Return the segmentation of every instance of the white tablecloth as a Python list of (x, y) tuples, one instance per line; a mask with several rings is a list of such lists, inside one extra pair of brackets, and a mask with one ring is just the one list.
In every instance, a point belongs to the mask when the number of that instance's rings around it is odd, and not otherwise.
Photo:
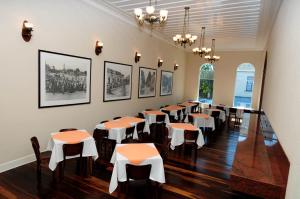
[[(47, 150), (48, 150), (52, 151), (50, 159), (49, 166), (50, 170), (54, 171), (56, 168), (59, 162), (63, 161), (63, 150), (62, 148), (63, 144), (67, 144), (65, 142), (58, 140), (52, 138), (52, 135), (48, 143)], [(82, 157), (93, 157), (94, 161), (95, 160), (98, 158), (98, 154), (94, 138), (91, 136), (87, 138), (81, 141), (84, 142)], [(78, 157), (80, 157), (78, 155), (76, 156), (68, 156), (67, 159)], [(56, 133), (51, 133), (51, 135), (55, 134)], [(79, 130), (82, 131), (86, 131), (84, 130)]]
[[(144, 111), (143, 113), (145, 118), (149, 126), (150, 125), (153, 123), (156, 123), (156, 116), (158, 115), (154, 114), (144, 114)], [(165, 114), (165, 122), (166, 124), (170, 123), (169, 117), (168, 114)]]
[[(198, 128), (202, 127), (205, 128), (212, 128), (213, 132), (215, 129), (215, 125), (214, 118), (210, 116), (206, 119), (201, 117), (193, 117), (193, 121), (194, 121), (193, 125)], [(188, 117), (186, 117), (184, 122), (188, 123), (189, 121), (188, 122)]]
[[(173, 151), (174, 150), (176, 146), (182, 145), (184, 142), (184, 129), (176, 128), (174, 128), (169, 125), (166, 126), (169, 128), (169, 138), (171, 138), (171, 143), (170, 147)], [(201, 129), (197, 128), (198, 132), (199, 132), (197, 140), (198, 149), (202, 147), (205, 144), (203, 136)]]
[[(126, 138), (126, 127), (123, 128), (113, 128), (109, 129), (109, 131), (108, 138), (111, 139), (116, 140), (117, 143), (122, 143), (120, 142)], [(134, 122), (129, 124), (132, 126), (135, 126), (133, 137), (133, 139), (138, 139), (137, 128), (138, 127), (136, 127), (138, 123)], [(150, 133), (150, 130), (148, 122), (146, 120), (142, 120), (146, 122), (145, 123), (144, 132), (146, 132)], [(101, 129), (105, 130), (105, 123), (103, 123), (96, 125), (97, 130), (98, 129)]]
[[(179, 110), (167, 110), (165, 111), (169, 111), (171, 116), (174, 116), (175, 120), (179, 119), (177, 118), (180, 117), (181, 121), (183, 118), (183, 114), (182, 110), (180, 110), (180, 114), (178, 117), (177, 111)], [(160, 109), (163, 110), (165, 109)]]
[(226, 120), (226, 115), (225, 111), (221, 110), (213, 109), (205, 109), (204, 108), (203, 113), (210, 115), (212, 114), (212, 111), (219, 111), (220, 113), (219, 117), (222, 122), (225, 122)]
[[(112, 156), (111, 161), (114, 165), (114, 166), (109, 187), (109, 192), (111, 193), (116, 189), (118, 185), (118, 181), (120, 182), (124, 182), (127, 180), (126, 169), (126, 164), (130, 163), (128, 159), (119, 153), (116, 152), (116, 148), (122, 146), (126, 145), (124, 144), (117, 144), (114, 152)], [(165, 175), (164, 170), (163, 161), (160, 155), (158, 155), (147, 159), (143, 161), (140, 165), (144, 165), (151, 164), (152, 166), (150, 174), (150, 179), (161, 183), (165, 183)], [(149, 143), (148, 145), (155, 148), (154, 144), (153, 143)]]

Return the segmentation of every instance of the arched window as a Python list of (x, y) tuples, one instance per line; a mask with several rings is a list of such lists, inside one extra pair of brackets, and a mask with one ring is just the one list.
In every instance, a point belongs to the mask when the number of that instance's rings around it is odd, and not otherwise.
[(205, 103), (207, 103), (212, 104), (213, 92), (214, 74), (214, 69), (212, 64), (206, 63), (202, 65), (201, 64), (200, 71), (199, 82), (199, 86), (198, 101)]
[(233, 106), (238, 107), (248, 108), (252, 108), (252, 97), (254, 84), (255, 76), (255, 68), (252, 64), (248, 63), (243, 63), (238, 66), (236, 73), (235, 89), (233, 102)]

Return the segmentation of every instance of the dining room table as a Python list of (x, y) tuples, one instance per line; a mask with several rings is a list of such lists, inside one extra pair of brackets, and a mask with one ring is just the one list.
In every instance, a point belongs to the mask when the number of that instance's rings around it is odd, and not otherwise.
[(117, 143), (121, 143), (126, 137), (126, 128), (133, 127), (134, 125), (135, 129), (134, 127), (133, 139), (138, 139), (137, 126), (138, 123), (145, 122), (144, 130), (142, 131), (150, 133), (150, 130), (148, 122), (144, 119), (136, 117), (126, 116), (115, 120), (113, 120), (103, 123), (96, 125), (96, 129), (109, 130), (108, 137), (110, 139), (116, 140)]
[(151, 110), (149, 111), (144, 111), (142, 112), (148, 124), (151, 125), (152, 123), (156, 123), (157, 121), (156, 119), (158, 115), (165, 115), (165, 121), (163, 121), (167, 124), (170, 123), (169, 117), (168, 114), (165, 113), (159, 110)]
[[(64, 157), (63, 150), (63, 145), (66, 144), (74, 144), (78, 143), (83, 142), (83, 146), (82, 157), (92, 157), (95, 161), (98, 157), (98, 154), (94, 138), (87, 131), (83, 129), (84, 130), (76, 130), (61, 132), (54, 132), (50, 134), (50, 138), (48, 142), (47, 149), (47, 150), (51, 151), (51, 155), (49, 163), (49, 169), (53, 171), (54, 171), (59, 163), (63, 161)], [(75, 155), (77, 156), (68, 156), (65, 158), (69, 159), (79, 157), (79, 155)], [(87, 166), (87, 168), (91, 168), (91, 166)], [(88, 163), (90, 162), (89, 160)]]
[[(183, 118), (183, 114), (182, 110), (186, 108), (181, 106), (175, 105), (171, 105), (161, 108), (162, 111), (168, 111), (172, 117), (173, 115), (175, 119), (178, 120), (178, 119), (182, 120)], [(180, 111), (180, 112), (179, 116), (178, 113), (176, 112)]]
[(192, 112), (192, 107), (197, 106), (198, 106), (198, 103), (186, 101), (187, 102), (184, 102), (177, 105), (186, 107), (186, 114), (188, 114)]
[(169, 130), (169, 138), (171, 138), (171, 142), (170, 147), (173, 151), (177, 145), (178, 146), (179, 146), (183, 144), (185, 140), (184, 136), (185, 130), (194, 131), (198, 133), (198, 136), (196, 142), (198, 146), (198, 149), (202, 147), (205, 143), (201, 129), (198, 128), (191, 124), (187, 123), (169, 123), (167, 126)]
[(113, 193), (118, 186), (118, 182), (125, 182), (127, 179), (126, 168), (126, 164), (139, 165), (151, 165), (151, 169), (149, 179), (150, 179), (159, 183), (165, 183), (165, 174), (164, 169), (163, 160), (158, 151), (153, 143), (136, 143), (132, 144), (117, 144), (114, 151), (111, 159), (111, 163), (115, 165), (113, 169), (109, 186), (109, 193)]
[(202, 112), (205, 114), (208, 114), (210, 117), (212, 114), (212, 112), (218, 112), (220, 113), (219, 118), (222, 122), (225, 122), (226, 120), (226, 112), (223, 110), (218, 109), (214, 108), (206, 108), (205, 110), (204, 108)]
[[(190, 113), (192, 114), (188, 114), (193, 117), (193, 125), (198, 128), (211, 128), (213, 132), (215, 129), (215, 123), (214, 118), (208, 115), (209, 114), (199, 113)], [(189, 122), (188, 117), (186, 117), (184, 122), (187, 123)]]

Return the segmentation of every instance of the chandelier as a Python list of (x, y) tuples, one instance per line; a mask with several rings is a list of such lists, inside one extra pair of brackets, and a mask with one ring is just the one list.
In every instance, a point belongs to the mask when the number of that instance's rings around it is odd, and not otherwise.
[(184, 9), (185, 9), (184, 21), (183, 28), (183, 34), (178, 34), (173, 37), (173, 40), (177, 46), (179, 44), (185, 48), (188, 43), (191, 46), (196, 41), (197, 37), (196, 35), (191, 35), (188, 30), (189, 24), (189, 7), (185, 7)]
[(192, 50), (195, 55), (200, 55), (202, 57), (203, 55), (207, 55), (211, 52), (211, 48), (207, 48), (203, 45), (205, 45), (205, 27), (202, 27), (201, 32), (200, 40), (200, 44), (199, 47), (197, 47)]
[(213, 63), (219, 60), (220, 58), (220, 56), (215, 55), (215, 39), (212, 39), (212, 42), (210, 54), (205, 56), (205, 59), (212, 63)]
[[(140, 8), (136, 8), (134, 9), (134, 13), (139, 24), (142, 25), (143, 25), (144, 21), (148, 22), (151, 25), (155, 24), (153, 23), (157, 23), (161, 24), (165, 22), (167, 20), (168, 12), (167, 10), (160, 10), (160, 11), (159, 15), (155, 14), (155, 8), (156, 7), (152, 6), (152, 1), (150, 0), (149, 2), (149, 6), (146, 6), (146, 13), (143, 13), (143, 10)], [(155, 3), (156, 5), (156, 0)]]

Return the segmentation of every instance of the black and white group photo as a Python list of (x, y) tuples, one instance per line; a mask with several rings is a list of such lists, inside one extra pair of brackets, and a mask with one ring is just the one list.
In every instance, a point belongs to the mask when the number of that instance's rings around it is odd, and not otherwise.
[(55, 53), (40, 51), (40, 83), (40, 106), (55, 106), (76, 104), (87, 103), (90, 101), (90, 68), (91, 66), (90, 59), (86, 58), (81, 58), (73, 56)]
[(156, 69), (155, 69), (140, 67), (139, 70), (139, 98), (148, 97), (155, 97), (156, 93), (156, 72), (157, 74)]
[(111, 62), (106, 61), (104, 65), (105, 70), (104, 71), (104, 90), (103, 101), (110, 101), (121, 100), (130, 99), (131, 97), (132, 72), (132, 66), (130, 65), (123, 64)]

